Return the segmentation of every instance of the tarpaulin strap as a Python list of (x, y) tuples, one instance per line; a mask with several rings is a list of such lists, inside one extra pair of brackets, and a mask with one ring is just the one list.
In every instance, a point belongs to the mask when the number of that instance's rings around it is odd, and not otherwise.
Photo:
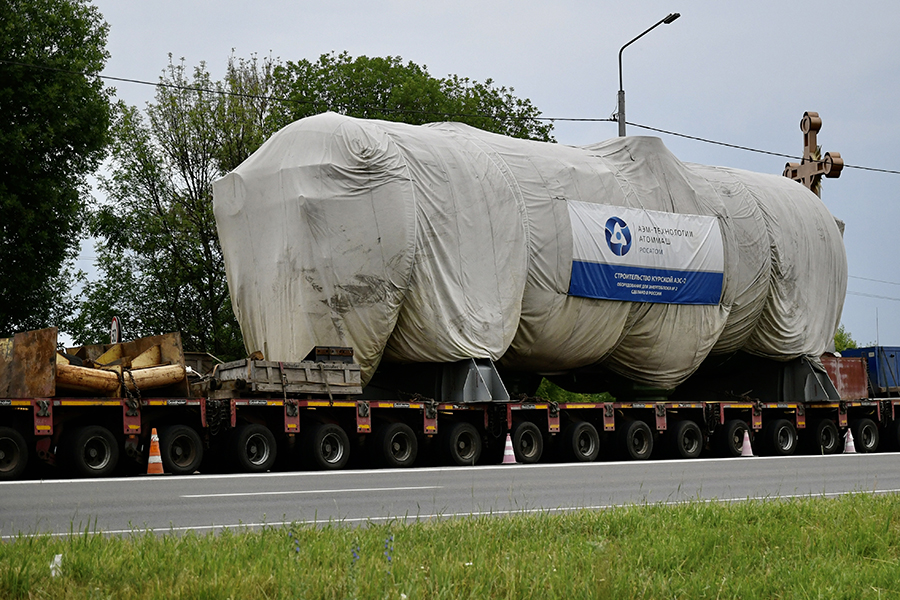
[(278, 362), (281, 377), (281, 381), (284, 401), (287, 403), (287, 397), (286, 393), (287, 379), (286, 373), (284, 369), (283, 362)]

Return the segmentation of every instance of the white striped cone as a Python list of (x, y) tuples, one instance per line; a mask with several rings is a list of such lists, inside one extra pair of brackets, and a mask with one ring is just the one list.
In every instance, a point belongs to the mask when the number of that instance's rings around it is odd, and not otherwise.
[(507, 436), (502, 464), (517, 464), (510, 434), (508, 432)]
[(164, 472), (159, 445), (159, 440), (156, 428), (153, 428), (151, 432), (151, 439), (150, 450), (148, 460), (148, 465), (147, 474), (164, 474)]
[(856, 453), (853, 437), (850, 428), (848, 427), (845, 434), (845, 440), (844, 453), (847, 454)]
[(752, 457), (754, 456), (749, 436), (749, 433), (746, 429), (744, 432), (744, 437), (742, 445), (741, 454), (742, 457)]

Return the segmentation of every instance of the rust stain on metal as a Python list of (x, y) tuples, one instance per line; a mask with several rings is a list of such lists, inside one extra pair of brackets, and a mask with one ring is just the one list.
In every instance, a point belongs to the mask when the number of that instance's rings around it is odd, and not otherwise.
[(55, 393), (55, 378), (57, 331), (56, 327), (40, 330), (17, 333), (14, 337), (0, 340), (0, 397), (9, 398), (43, 398), (52, 397)]

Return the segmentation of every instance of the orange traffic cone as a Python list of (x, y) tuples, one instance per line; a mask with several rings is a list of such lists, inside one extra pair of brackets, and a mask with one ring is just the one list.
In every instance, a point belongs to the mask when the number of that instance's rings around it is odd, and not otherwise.
[(853, 437), (850, 428), (848, 427), (845, 434), (845, 441), (844, 452), (842, 452), (846, 454), (851, 453), (856, 453)]
[(150, 451), (148, 461), (148, 465), (147, 474), (155, 475), (164, 474), (164, 472), (159, 445), (159, 440), (156, 428), (153, 428), (151, 432), (151, 438)]
[(749, 433), (746, 429), (744, 432), (744, 437), (741, 452), (741, 457), (754, 457), (749, 436)]
[(506, 442), (502, 464), (517, 464), (510, 434), (507, 434)]

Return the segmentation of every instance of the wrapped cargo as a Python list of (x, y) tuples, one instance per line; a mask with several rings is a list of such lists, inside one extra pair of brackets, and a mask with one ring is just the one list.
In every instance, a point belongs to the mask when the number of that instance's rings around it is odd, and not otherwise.
[(451, 122), (420, 126), (356, 119), (328, 113), (297, 121), (277, 133), (239, 167), (214, 184), (214, 207), (234, 309), (249, 351), (261, 350), (270, 359), (299, 362), (317, 345), (353, 346), (365, 383), (381, 361), (446, 363), (471, 358), (490, 358), (508, 369), (555, 373), (598, 365), (643, 384), (672, 389), (687, 378), (708, 355), (742, 351), (779, 360), (819, 356), (828, 346), (839, 320), (847, 281), (846, 260), (839, 227), (817, 197), (799, 184), (780, 176), (682, 163), (655, 137), (626, 137), (581, 148), (503, 137)]

